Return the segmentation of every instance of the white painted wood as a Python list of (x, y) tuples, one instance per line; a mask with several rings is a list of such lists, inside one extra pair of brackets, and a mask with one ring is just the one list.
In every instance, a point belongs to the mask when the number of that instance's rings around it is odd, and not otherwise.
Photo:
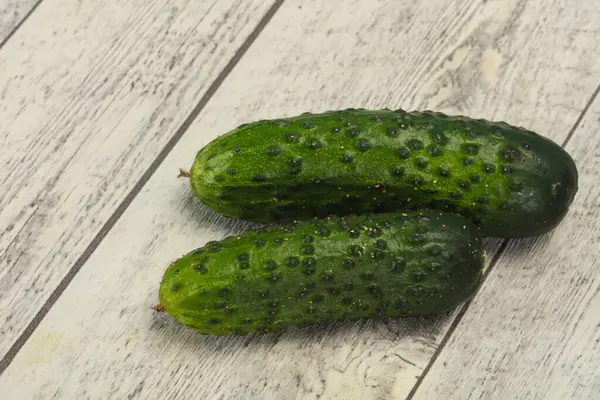
[(494, 268), (454, 333), (417, 391), (414, 399), (512, 399), (535, 400), (597, 399), (600, 395), (600, 260), (598, 253), (600, 242), (600, 188), (597, 183), (600, 166), (600, 139), (597, 134), (600, 117), (600, 97), (594, 103), (566, 148), (576, 161), (580, 175), (579, 192), (566, 219), (550, 234), (534, 239), (513, 241)]
[(63, 0), (45, 0), (0, 52), (0, 185), (0, 355), (4, 355), (101, 228), (173, 135), (266, 12), (272, 2), (261, 1), (115, 0), (78, 2)]
[(343, 6), (336, 2), (287, 0), (190, 129), (139, 194), (39, 326), (0, 379), (8, 397), (33, 398), (121, 398), (166, 399), (176, 398), (279, 399), (402, 399), (408, 394), (445, 334), (454, 314), (427, 320), (401, 320), (339, 324), (287, 331), (278, 335), (252, 335), (241, 338), (217, 338), (201, 336), (149, 308), (157, 303), (157, 290), (164, 269), (172, 260), (199, 245), (251, 226), (216, 216), (194, 199), (185, 180), (175, 180), (178, 167), (189, 167), (196, 151), (213, 138), (245, 121), (349, 106), (427, 108), (509, 121), (526, 126), (560, 142), (564, 139), (596, 86), (600, 67), (600, 44), (595, 40), (598, 15), (593, 6), (582, 3), (575, 13), (567, 2), (480, 1), (352, 1)]
[(35, 6), (39, 0), (0, 0), (0, 43), (4, 41), (8, 36)]

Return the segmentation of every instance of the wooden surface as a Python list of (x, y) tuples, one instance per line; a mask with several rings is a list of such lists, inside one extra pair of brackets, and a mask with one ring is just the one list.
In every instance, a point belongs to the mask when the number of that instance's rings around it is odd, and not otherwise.
[[(123, 94), (101, 95), (103, 87), (82, 89), (73, 81), (102, 82), (105, 76), (123, 85), (136, 66), (163, 83), (167, 51), (174, 51), (172, 43), (152, 52), (122, 43), (120, 52), (107, 45), (100, 23), (119, 25), (112, 9), (97, 2), (87, 13), (72, 17), (73, 23), (86, 27), (107, 60), (95, 67), (96, 79), (85, 78), (93, 52), (77, 68), (63, 65), (66, 56), (42, 58), (82, 33), (56, 34), (53, 46), (39, 44), (39, 28), (27, 30), (28, 20), (0, 51), (0, 66), (22, 67), (22, 82), (7, 79), (1, 84), (26, 98), (44, 102), (44, 89), (58, 78), (67, 89), (55, 95), (53, 118), (35, 102), (24, 100), (18, 123), (0, 119), (1, 131), (14, 132), (4, 144), (14, 150), (0, 156), (10, 160), (30, 156), (24, 151), (34, 145), (43, 156), (15, 161), (13, 169), (35, 161), (37, 178), (20, 187), (14, 174), (5, 181), (2, 200), (1, 223), (16, 220), (22, 224), (0, 238), (3, 268), (0, 315), (14, 315), (2, 324), (3, 342), (11, 344), (65, 275), (64, 291), (46, 314), (5, 358), (10, 363), (0, 377), (0, 385), (6, 398), (115, 398), (402, 399), (414, 394), (414, 398), (498, 398), (591, 399), (598, 390), (598, 275), (595, 257), (598, 193), (593, 189), (599, 144), (595, 134), (600, 115), (598, 100), (587, 109), (600, 81), (600, 9), (582, 2), (576, 10), (566, 1), (404, 1), (350, 1), (343, 7), (332, 2), (287, 0), (270, 20), (179, 141), (125, 209), (79, 267), (75, 261), (138, 180), (202, 97), (201, 64), (211, 62), (223, 66), (269, 7), (259, 3), (240, 13), (211, 9), (203, 32), (210, 32), (219, 23), (245, 31), (224, 42), (191, 73), (189, 64), (170, 77), (180, 99), (173, 107), (143, 106)], [(580, 164), (580, 194), (566, 220), (548, 237), (512, 242), (497, 260), (482, 289), (463, 314), (458, 309), (447, 315), (424, 320), (346, 323), (291, 330), (275, 335), (217, 338), (201, 336), (149, 308), (157, 302), (157, 288), (167, 264), (190, 249), (252, 226), (219, 217), (193, 199), (187, 181), (175, 179), (178, 166), (188, 168), (196, 151), (213, 138), (245, 121), (343, 107), (430, 109), (507, 121), (528, 127), (562, 144), (575, 127), (567, 146)], [(165, 9), (149, 3), (154, 14), (135, 13), (139, 26), (155, 25), (181, 32), (178, 52), (195, 55), (196, 33), (177, 23), (163, 21)], [(63, 220), (39, 220), (27, 207), (39, 192), (45, 196), (44, 219), (63, 214)], [(56, 9), (42, 4), (29, 19), (43, 21)], [(71, 151), (51, 153), (69, 126), (73, 133), (60, 144)], [(0, 113), (16, 114), (17, 107), (3, 98)], [(63, 182), (45, 190), (45, 184), (61, 173)], [(10, 243), (17, 240), (25, 254), (11, 253)], [(490, 261), (494, 258), (500, 241), (489, 242)], [(92, 185), (86, 167), (102, 175)], [(73, 157), (80, 160), (74, 169), (63, 167)], [(7, 269), (7, 254), (21, 263)], [(62, 116), (75, 103), (80, 112)], [(80, 15), (93, 15), (97, 25), (91, 24)], [(214, 66), (202, 75), (214, 79)], [(189, 16), (191, 5), (177, 11)], [(78, 200), (68, 204), (73, 189)], [(141, 59), (127, 65), (128, 56)], [(9, 302), (8, 292), (21, 303)], [(154, 126), (163, 117), (170, 122)], [(133, 27), (125, 36), (136, 37)], [(181, 103), (193, 105), (181, 111)]]
[(39, 2), (39, 0), (0, 0), (0, 43), (6, 40), (15, 29), (27, 16), (36, 6)]
[(234, 1), (112, 1), (79, 3), (65, 0), (46, 0), (0, 50), (0, 118), (1, 146), (11, 150), (0, 153), (0, 165), (4, 166), (0, 184), (0, 250), (0, 355), (5, 355), (65, 277), (87, 257), (86, 248), (104, 235), (106, 222), (114, 219), (121, 203), (178, 133), (178, 129), (202, 102), (205, 95), (267, 11), (270, 4), (259, 0), (242, 2)]

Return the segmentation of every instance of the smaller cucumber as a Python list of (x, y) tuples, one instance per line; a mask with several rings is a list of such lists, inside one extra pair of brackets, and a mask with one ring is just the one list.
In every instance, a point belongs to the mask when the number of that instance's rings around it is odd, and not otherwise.
[(167, 312), (180, 322), (203, 334), (222, 335), (277, 331), (285, 327), (337, 320), (413, 316), (439, 313), (452, 308), (472, 296), (481, 278), (484, 259), (481, 239), (474, 224), (464, 217), (434, 210), (425, 210), (406, 213), (387, 213), (318, 219), (249, 231), (243, 234), (208, 243), (178, 259), (167, 268), (159, 289), (160, 304), (154, 309)]

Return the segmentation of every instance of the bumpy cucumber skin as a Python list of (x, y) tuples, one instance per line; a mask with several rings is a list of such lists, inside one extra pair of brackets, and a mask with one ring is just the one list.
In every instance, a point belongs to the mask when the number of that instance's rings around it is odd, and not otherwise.
[(242, 126), (214, 140), (198, 152), (191, 169), (191, 187), (197, 198), (217, 212), (230, 217), (262, 222), (312, 218), (334, 214), (343, 215), (395, 211), (428, 207), (461, 214), (476, 223), (484, 236), (525, 237), (546, 233), (558, 225), (565, 215), (578, 189), (578, 173), (573, 159), (557, 144), (533, 132), (501, 122), (492, 122), (431, 112), (349, 109), (274, 120), (264, 120)]
[(436, 314), (452, 308), (472, 296), (480, 282), (484, 260), (482, 241), (473, 224), (462, 216), (431, 210), (400, 214), (390, 213), (317, 219), (257, 230), (211, 242), (175, 261), (166, 270), (158, 292), (162, 308), (180, 322), (203, 334), (220, 335), (278, 331), (285, 327), (339, 320), (371, 319)]

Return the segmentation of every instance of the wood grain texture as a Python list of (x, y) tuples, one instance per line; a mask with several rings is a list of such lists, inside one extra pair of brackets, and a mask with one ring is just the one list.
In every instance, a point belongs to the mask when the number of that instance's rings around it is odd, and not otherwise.
[(0, 354), (4, 355), (116, 209), (119, 204), (169, 141), (272, 4), (259, 0), (240, 2), (232, 0), (222, 1), (86, 1), (46, 0), (0, 51), (0, 164), (3, 170), (0, 179)]
[(37, 4), (41, 0), (0, 0), (0, 43), (2, 43)]
[(596, 399), (600, 393), (600, 263), (598, 255), (600, 244), (600, 188), (597, 183), (600, 166), (600, 139), (597, 134), (600, 117), (600, 98), (597, 98), (566, 148), (576, 161), (580, 175), (579, 192), (566, 219), (552, 233), (533, 239), (512, 241), (489, 276), (459, 325), (414, 396), (415, 399), (453, 398), (458, 399), (522, 399), (533, 400)]
[(164, 269), (173, 259), (204, 243), (251, 227), (213, 214), (194, 199), (186, 182), (174, 180), (178, 167), (189, 167), (197, 150), (218, 135), (246, 121), (344, 107), (430, 108), (448, 112), (504, 120), (531, 128), (560, 142), (566, 137), (597, 84), (600, 48), (593, 28), (598, 20), (592, 5), (584, 5), (574, 14), (566, 1), (543, 2), (503, 1), (351, 1), (343, 7), (332, 2), (288, 0), (167, 158), (81, 270), (0, 379), (9, 396), (18, 393), (21, 398), (170, 398), (404, 399), (432, 357), (457, 312), (426, 320), (367, 321), (293, 329), (277, 335), (251, 335), (241, 338), (217, 338), (201, 336), (149, 308), (157, 302), (157, 290)]

